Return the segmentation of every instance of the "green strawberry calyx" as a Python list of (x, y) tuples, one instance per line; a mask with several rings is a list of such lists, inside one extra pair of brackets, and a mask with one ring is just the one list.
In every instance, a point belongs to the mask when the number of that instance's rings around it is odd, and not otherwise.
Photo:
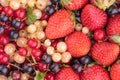
[(64, 5), (68, 5), (73, 3), (69, 0), (61, 0), (61, 4), (62, 2)]
[(43, 73), (39, 71), (35, 71), (36, 73), (36, 77), (35, 75), (34, 80), (44, 80), (45, 76), (45, 73)]
[(120, 44), (120, 35), (113, 35), (109, 37), (115, 42), (119, 44)]
[(105, 10), (115, 3), (116, 0), (94, 0), (95, 5), (99, 8)]
[(68, 10), (69, 13), (70, 11), (71, 15), (70, 19), (74, 21), (74, 26), (76, 24), (76, 20), (74, 11), (72, 11)]

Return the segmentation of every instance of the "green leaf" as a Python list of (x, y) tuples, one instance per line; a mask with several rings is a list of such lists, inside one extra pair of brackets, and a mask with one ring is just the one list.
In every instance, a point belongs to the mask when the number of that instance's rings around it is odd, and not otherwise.
[(31, 23), (35, 22), (37, 18), (35, 14), (33, 13), (33, 9), (32, 8), (28, 8), (27, 11), (27, 18), (29, 23)]
[(74, 11), (67, 10), (71, 13), (71, 20), (75, 21), (74, 22), (74, 26), (76, 24), (76, 20)]
[(73, 3), (69, 0), (61, 0), (61, 2), (65, 5), (71, 4)]
[(119, 43), (120, 43), (120, 35), (112, 35), (111, 38), (114, 42)]
[(45, 74), (39, 71), (36, 71), (36, 77), (35, 75), (34, 80), (44, 80), (45, 76)]

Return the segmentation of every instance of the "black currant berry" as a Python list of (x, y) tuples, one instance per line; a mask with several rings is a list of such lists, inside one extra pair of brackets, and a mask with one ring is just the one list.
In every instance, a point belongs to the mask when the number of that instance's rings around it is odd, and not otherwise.
[(16, 28), (16, 29), (20, 27), (21, 25), (21, 21), (17, 20), (18, 19), (13, 19), (12, 22), (12, 27)]
[(3, 22), (7, 22), (9, 19), (9, 17), (5, 14), (1, 14), (0, 16), (0, 20)]
[(44, 54), (41, 59), (44, 63), (48, 64), (52, 62), (51, 56), (47, 54)]
[(19, 36), (19, 32), (16, 30), (10, 30), (9, 34), (9, 38), (12, 39), (17, 39)]
[(60, 68), (59, 64), (55, 63), (52, 63), (49, 68), (50, 68), (51, 71), (55, 73), (57, 73), (60, 69)]
[(90, 56), (86, 55), (86, 56), (81, 57), (79, 60), (81, 64), (88, 64), (92, 62), (92, 60)]
[(51, 15), (55, 12), (55, 8), (51, 5), (50, 5), (46, 7), (46, 13), (47, 15)]
[(83, 67), (82, 66), (81, 64), (74, 64), (72, 67), (75, 72), (80, 73), (81, 72)]

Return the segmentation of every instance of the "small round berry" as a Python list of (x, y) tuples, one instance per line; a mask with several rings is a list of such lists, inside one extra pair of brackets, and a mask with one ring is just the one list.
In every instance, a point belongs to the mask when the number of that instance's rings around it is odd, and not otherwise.
[(9, 16), (12, 16), (14, 11), (13, 10), (10, 6), (6, 6), (3, 8), (3, 12)]
[(59, 0), (51, 0), (52, 4), (56, 4), (55, 5), (57, 4)]
[(21, 73), (21, 79), (19, 80), (29, 80), (29, 75), (27, 73), (23, 73), (22, 75)]
[(36, 34), (37, 38), (40, 40), (44, 39), (46, 36), (45, 37), (45, 32), (43, 31), (37, 31)]
[(3, 6), (0, 6), (0, 14), (3, 10)]
[(105, 39), (106, 35), (105, 31), (101, 29), (97, 29), (99, 30), (95, 30), (94, 35), (94, 39), (97, 41), (101, 41)]
[(61, 54), (59, 53), (54, 53), (52, 56), (52, 60), (55, 62), (60, 62), (61, 58)]
[(5, 14), (1, 14), (0, 16), (0, 20), (3, 22), (7, 22), (9, 19), (9, 17)]
[(38, 69), (42, 72), (45, 72), (48, 68), (48, 64), (46, 64), (42, 62), (41, 61), (38, 65)]
[(32, 48), (37, 48), (38, 44), (38, 41), (35, 39), (29, 39), (28, 42), (27, 42), (29, 47)]
[(8, 70), (7, 66), (3, 65), (1, 72), (2, 75), (8, 76), (9, 72), (9, 68)]
[(16, 29), (19, 28), (20, 28), (21, 24), (21, 21), (17, 20), (18, 19), (13, 19), (12, 22), (12, 27)]
[(84, 34), (88, 34), (89, 33), (89, 29), (87, 27), (83, 27), (82, 30), (82, 31)]
[(52, 46), (48, 47), (47, 48), (47, 54), (51, 55), (55, 53), (54, 47), (50, 47)]
[(54, 73), (50, 72), (51, 73), (47, 73), (46, 77), (45, 75), (45, 80), (55, 80), (55, 76)]
[(76, 23), (75, 30), (77, 31), (81, 31), (83, 26), (81, 25), (83, 24), (78, 23), (77, 25)]
[(0, 80), (8, 80), (7, 77), (3, 76), (5, 75), (0, 75)]
[(37, 49), (32, 49), (32, 53), (31, 51), (32, 56), (34, 56), (36, 60), (40, 60), (40, 58), (42, 55), (42, 54), (41, 50)]
[(26, 17), (26, 10), (22, 8), (20, 8), (16, 10), (15, 15), (16, 18), (23, 19)]
[(3, 58), (2, 56), (1, 63), (3, 64), (7, 64), (9, 62), (10, 58), (7, 54), (3, 53)]
[(36, 5), (37, 8), (41, 10), (44, 10), (46, 8), (47, 4), (47, 0), (37, 0)]
[(75, 72), (80, 73), (82, 70), (82, 65), (80, 64), (75, 64), (72, 66)]
[(73, 65), (76, 64), (80, 64), (80, 61), (78, 59), (74, 58), (71, 60), (71, 64)]
[(28, 0), (27, 4), (28, 4), (29, 7), (33, 8), (35, 6), (35, 2), (37, 1), (34, 0)]
[(30, 74), (34, 71), (33, 67), (26, 64), (24, 64), (22, 68), (23, 68), (23, 71)]
[(49, 4), (46, 8), (46, 14), (48, 15), (52, 15), (55, 11), (55, 10), (54, 6), (50, 5)]
[(10, 41), (9, 37), (8, 36), (3, 34), (3, 35), (0, 36), (0, 43), (1, 45), (5, 45), (9, 43)]
[(20, 30), (19, 32), (19, 36), (22, 37), (26, 37), (27, 35), (27, 31), (25, 30)]
[(34, 22), (34, 25), (38, 26), (36, 27), (41, 27), (41, 22), (42, 21), (38, 20)]
[(38, 9), (34, 9), (33, 12), (36, 16), (38, 20), (39, 19), (42, 17), (42, 12)]
[(53, 43), (50, 45), (54, 47), (54, 49), (56, 49), (58, 42), (59, 41), (55, 40), (51, 42)]
[(19, 32), (16, 30), (10, 30), (9, 34), (9, 38), (12, 39), (17, 39), (19, 36)]
[(26, 47), (27, 45), (27, 39), (26, 38), (22, 38), (20, 37), (16, 40), (17, 46), (22, 47)]
[(32, 24), (27, 27), (27, 32), (32, 33), (36, 32), (37, 28), (36, 25)]
[(4, 33), (5, 31), (5, 30), (4, 26), (0, 25), (0, 35)]
[(63, 54), (62, 52), (62, 57), (61, 61), (64, 63), (68, 63), (72, 57), (70, 53), (68, 52), (64, 52)]
[(87, 56), (84, 56), (79, 59), (80, 63), (84, 64), (88, 64), (92, 62), (92, 60), (90, 56), (86, 55)]
[(47, 25), (47, 21), (46, 20), (42, 20), (41, 23), (41, 25), (44, 29)]
[(24, 62), (25, 61), (25, 57), (23, 56), (21, 56), (17, 53), (16, 53), (13, 58), (15, 62), (20, 63), (20, 64)]
[(14, 80), (20, 80), (21, 76), (21, 72), (16, 70), (14, 71), (13, 71), (11, 75), (13, 79)]
[(23, 47), (19, 49), (18, 54), (21, 56), (27, 56), (28, 51), (26, 50), (28, 49)]
[(46, 47), (43, 45), (41, 45), (40, 48), (41, 51), (45, 53), (46, 51)]
[(51, 45), (51, 41), (48, 39), (47, 38), (44, 42), (44, 46), (49, 47)]
[(44, 54), (41, 59), (44, 63), (48, 64), (52, 62), (51, 56), (47, 54)]
[(5, 53), (9, 55), (13, 54), (15, 52), (16, 48), (17, 47), (13, 44), (9, 43), (10, 44), (5, 45), (4, 50)]
[(52, 63), (49, 68), (50, 68), (51, 71), (55, 73), (57, 73), (60, 69), (60, 68), (59, 64), (55, 63)]
[(20, 7), (20, 1), (18, 0), (14, 0), (10, 1), (10, 7), (15, 10), (19, 9)]
[(65, 52), (67, 50), (67, 46), (65, 42), (58, 42), (57, 47), (57, 51), (60, 52)]

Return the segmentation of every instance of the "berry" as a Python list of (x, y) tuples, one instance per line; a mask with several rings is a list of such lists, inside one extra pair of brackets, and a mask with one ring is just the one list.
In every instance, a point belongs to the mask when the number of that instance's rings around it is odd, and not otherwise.
[(14, 71), (13, 71), (11, 75), (14, 80), (19, 80), (21, 77), (21, 72), (16, 70)]
[(3, 8), (4, 7), (0, 6), (0, 14), (2, 12)]
[(92, 57), (95, 61), (100, 62), (98, 63), (106, 66), (107, 66), (113, 63), (117, 58), (119, 54), (119, 46), (117, 44), (106, 42), (102, 42), (98, 43), (95, 43), (92, 47), (91, 51)]
[(47, 15), (51, 15), (55, 12), (55, 8), (51, 5), (50, 5), (46, 7), (46, 13)]
[(0, 34), (2, 34), (6, 31), (5, 30), (4, 26), (0, 25)]
[(60, 68), (59, 64), (55, 63), (52, 63), (49, 67), (52, 72), (57, 73), (60, 69)]
[(72, 66), (73, 65), (76, 64), (80, 64), (79, 59), (73, 58), (71, 61)]
[(41, 50), (37, 49), (32, 49), (32, 53), (31, 51), (32, 56), (34, 56), (36, 60), (40, 60), (40, 58), (42, 55), (42, 54)]
[(119, 13), (119, 11), (118, 7), (112, 6), (108, 9), (107, 8), (107, 12), (109, 16), (111, 16)]
[(60, 62), (61, 58), (62, 57), (60, 53), (54, 53), (52, 56), (52, 60), (55, 62)]
[(51, 0), (52, 4), (56, 4), (55, 5), (60, 1), (58, 0)]
[(60, 70), (57, 74), (56, 73), (55, 80), (80, 80), (79, 75), (73, 71), (74, 70), (70, 67), (66, 67), (61, 69)]
[(0, 16), (0, 20), (3, 22), (7, 22), (9, 19), (9, 17), (5, 14), (1, 14)]
[(10, 6), (6, 6), (3, 8), (3, 12), (9, 16), (12, 16), (14, 11), (13, 10)]
[(26, 17), (26, 10), (22, 8), (20, 8), (16, 10), (15, 15), (16, 18), (23, 19)]
[(9, 43), (10, 41), (9, 37), (6, 35), (1, 35), (0, 38), (0, 43), (1, 45), (5, 45)]
[(3, 75), (8, 76), (9, 72), (9, 70), (5, 65), (1, 64), (0, 65), (0, 73)]
[(103, 28), (105, 25), (107, 20), (107, 16), (105, 12), (98, 8), (92, 5), (89, 4), (85, 6), (81, 13), (81, 20), (83, 25), (87, 27), (91, 30), (93, 31), (97, 29)]
[(17, 30), (10, 30), (9, 34), (9, 38), (12, 39), (17, 39), (19, 36), (19, 34)]
[(55, 73), (49, 72), (51, 73), (47, 73), (46, 77), (45, 75), (45, 80), (55, 80), (54, 77), (55, 79), (54, 74)]
[(29, 47), (32, 48), (37, 48), (38, 44), (38, 41), (35, 39), (29, 39), (28, 42), (27, 42)]
[(46, 37), (50, 39), (53, 39), (60, 38), (64, 37), (72, 32), (73, 32), (74, 28), (74, 22), (75, 21), (71, 20), (71, 16), (72, 16), (68, 11), (64, 10), (60, 10), (58, 11), (52, 15), (49, 19), (47, 26), (45, 30)]
[(106, 35), (105, 31), (101, 29), (97, 29), (96, 31), (95, 29), (94, 35), (94, 39), (97, 41), (101, 41), (105, 39)]
[(28, 66), (26, 63), (24, 66), (23, 64), (23, 68), (24, 72), (31, 74), (33, 71), (34, 73), (34, 70), (32, 66)]
[(83, 65), (87, 64), (90, 64), (92, 61), (91, 57), (87, 55), (85, 56), (84, 56), (79, 59), (80, 63), (85, 64)]
[(18, 19), (13, 19), (12, 22), (12, 27), (16, 29), (19, 28), (20, 28), (21, 24), (21, 21), (17, 20)]
[(68, 37), (65, 42), (67, 44), (67, 48), (69, 52), (70, 52), (73, 57), (80, 57), (85, 55), (89, 52), (90, 48), (91, 45), (90, 40), (87, 35), (86, 35), (81, 32), (75, 31), (77, 32), (75, 32), (68, 36)]
[(18, 52), (19, 54), (19, 55), (23, 56), (27, 56), (27, 51), (28, 53), (27, 48), (21, 47), (23, 48), (20, 48)]
[(46, 64), (42, 62), (41, 61), (38, 65), (38, 69), (42, 72), (45, 72), (48, 68), (48, 64)]
[(46, 54), (44, 54), (41, 59), (44, 63), (48, 64), (52, 62), (52, 59), (50, 55)]
[(82, 65), (79, 64), (75, 64), (72, 66), (74, 71), (78, 73), (80, 73), (82, 70)]

